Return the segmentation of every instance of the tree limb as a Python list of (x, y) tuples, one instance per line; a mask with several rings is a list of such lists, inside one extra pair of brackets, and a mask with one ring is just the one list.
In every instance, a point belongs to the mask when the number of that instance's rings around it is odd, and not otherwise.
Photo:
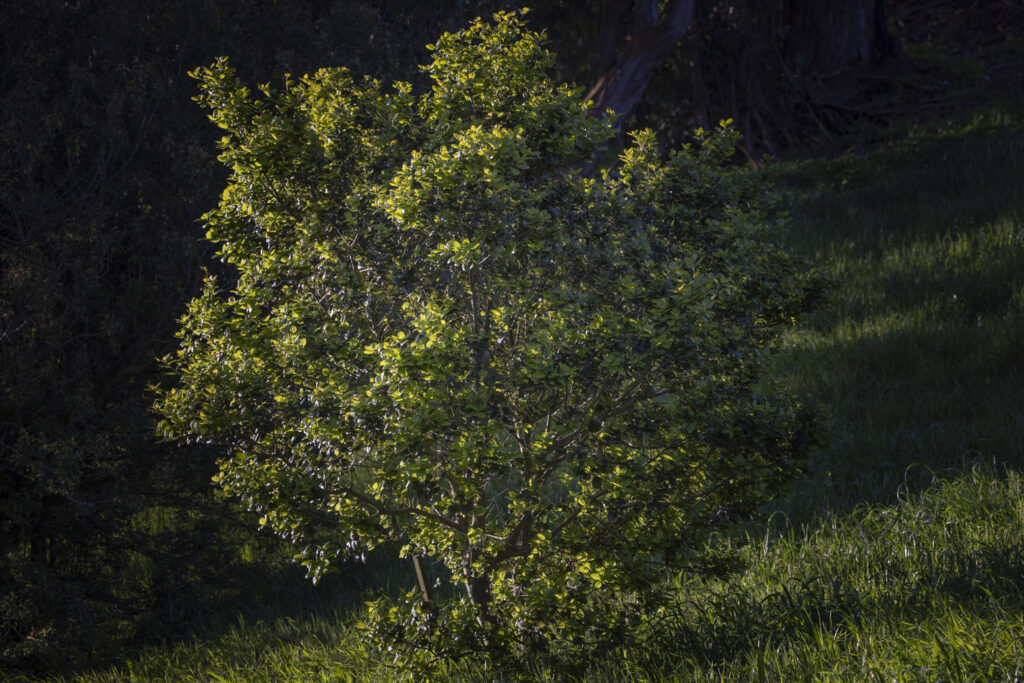
[[(592, 112), (599, 116), (609, 109), (615, 112), (621, 121), (634, 109), (655, 72), (682, 37), (693, 19), (696, 0), (673, 0), (659, 15), (658, 0), (637, 0), (634, 4), (634, 18), (633, 31), (625, 48), (612, 65), (604, 70), (585, 97), (593, 101)], [(607, 25), (602, 29), (604, 48), (602, 52), (602, 60), (608, 56), (608, 35), (616, 29), (615, 25)], [(622, 14), (621, 10), (604, 12), (604, 21), (618, 21)]]

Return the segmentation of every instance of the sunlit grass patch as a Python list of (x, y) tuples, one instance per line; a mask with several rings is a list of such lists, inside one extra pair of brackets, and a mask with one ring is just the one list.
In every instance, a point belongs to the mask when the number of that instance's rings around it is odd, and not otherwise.
[(862, 506), (850, 513), (831, 515), (797, 533), (791, 530), (785, 538), (752, 543), (747, 549), (750, 566), (745, 574), (728, 584), (693, 580), (681, 582), (679, 611), (661, 632), (651, 633), (651, 649), (624, 653), (604, 664), (595, 680), (803, 680), (823, 678), (849, 680), (1011, 680), (1024, 670), (1024, 489), (1019, 474), (997, 475), (990, 469), (979, 469), (891, 505)]
[(84, 676), (77, 680), (94, 682), (178, 680), (201, 681), (317, 681), (324, 680), (353, 681), (364, 680), (360, 674), (366, 671), (367, 653), (360, 645), (348, 620), (338, 613), (332, 617), (282, 618), (251, 623), (241, 622), (220, 637), (162, 648), (135, 660), (116, 670)]

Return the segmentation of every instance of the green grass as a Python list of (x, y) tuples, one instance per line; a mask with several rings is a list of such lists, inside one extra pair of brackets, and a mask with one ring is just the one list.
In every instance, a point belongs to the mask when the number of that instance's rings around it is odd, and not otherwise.
[(788, 384), (825, 402), (834, 415), (832, 445), (817, 466), (831, 475), (798, 492), (804, 510), (868, 501), (891, 501), (898, 484), (930, 483), (931, 472), (956, 472), (979, 460), (1024, 465), (1024, 411), (1020, 399), (1024, 378), (1024, 202), (1020, 184), (1024, 167), (1024, 130), (1011, 128), (983, 135), (916, 138), (870, 156), (782, 166), (774, 171), (778, 183), (790, 191), (792, 243), (806, 258), (829, 273), (835, 285), (830, 302), (796, 329), (776, 361), (776, 371)]
[[(814, 471), (778, 509), (770, 525), (743, 549), (749, 568), (728, 582), (680, 578), (678, 607), (658, 616), (640, 635), (645, 645), (608, 653), (581, 677), (594, 681), (756, 680), (1020, 680), (1024, 675), (1024, 440), (1024, 133), (1020, 117), (985, 114), (953, 126), (933, 126), (870, 155), (781, 165), (768, 172), (786, 194), (792, 217), (789, 237), (795, 249), (832, 277), (833, 288), (822, 308), (797, 326), (773, 361), (773, 375), (830, 409), (832, 443), (814, 461)], [(190, 640), (155, 648), (115, 669), (78, 676), (77, 681), (173, 681), (395, 680), (395, 671), (373, 658), (355, 626), (360, 609), (355, 594), (413, 582), (407, 567), (384, 561), (371, 572), (391, 577), (377, 584), (356, 572), (251, 619), (209, 629)], [(444, 673), (450, 680), (484, 680), (495, 677), (472, 662), (462, 662)], [(538, 664), (525, 678), (561, 680)]]
[[(679, 604), (643, 635), (645, 647), (613, 652), (579, 679), (596, 681), (755, 680), (771, 681), (816, 679), (910, 681), (1012, 680), (1024, 675), (1024, 481), (1011, 469), (1000, 475), (990, 468), (979, 468), (888, 505), (859, 506), (851, 512), (830, 514), (799, 531), (790, 528), (782, 538), (767, 534), (744, 548), (750, 569), (727, 583), (693, 579), (679, 582)], [(333, 681), (398, 680), (393, 671), (374, 661), (349, 616), (341, 611), (329, 615), (239, 623), (222, 635), (158, 649), (115, 670), (79, 677), (80, 681)], [(445, 678), (453, 680), (487, 680), (487, 673), (470, 663), (450, 667)], [(540, 668), (522, 673), (526, 679), (562, 680)]]
[(741, 578), (722, 585), (696, 581), (680, 586), (681, 607), (674, 621), (678, 627), (648, 640), (659, 646), (622, 660), (644, 657), (636, 666), (610, 662), (593, 680), (679, 680), (712, 678), (726, 680), (800, 680), (823, 677), (851, 680), (992, 680), (1024, 675), (1024, 488), (1019, 474), (997, 477), (991, 471), (977, 470), (890, 505), (860, 506), (851, 513), (831, 514), (805, 530), (750, 545), (746, 550), (750, 568)]

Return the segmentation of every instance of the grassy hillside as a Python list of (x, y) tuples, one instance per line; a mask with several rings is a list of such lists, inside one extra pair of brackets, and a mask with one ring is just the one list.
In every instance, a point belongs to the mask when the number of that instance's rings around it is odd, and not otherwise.
[[(776, 378), (823, 402), (832, 414), (832, 440), (808, 477), (745, 549), (749, 569), (726, 583), (680, 577), (678, 608), (657, 617), (640, 636), (644, 646), (624, 649), (580, 669), (580, 678), (611, 681), (713, 680), (1019, 680), (1024, 674), (1024, 480), (1024, 307), (1024, 119), (993, 110), (950, 125), (918, 130), (903, 142), (867, 155), (780, 165), (769, 172), (788, 199), (793, 247), (831, 275), (834, 287), (822, 309), (799, 324), (774, 362)], [(396, 676), (384, 663), (372, 661), (357, 632), (358, 593), (413, 583), (405, 567), (382, 560), (380, 565), (299, 595), (253, 597), (264, 604), (263, 618), (211, 629), (190, 642), (169, 644), (113, 670), (81, 676), (80, 681), (167, 680), (246, 681), (315, 680), (391, 680)], [(448, 671), (451, 679), (482, 680), (489, 674), (467, 662)], [(551, 677), (541, 663), (526, 678)]]
[(898, 486), (928, 484), (933, 473), (955, 475), (976, 462), (1024, 464), (1024, 412), (1021, 405), (1024, 359), (1024, 173), (1024, 120), (995, 109), (976, 113), (963, 121), (916, 130), (903, 142), (870, 155), (784, 165), (772, 170), (779, 185), (790, 192), (792, 246), (831, 274), (835, 287), (830, 303), (799, 327), (776, 365), (783, 380), (821, 399), (834, 414), (833, 445), (820, 464), (832, 477), (798, 496), (804, 506), (849, 506), (864, 502), (891, 502)]

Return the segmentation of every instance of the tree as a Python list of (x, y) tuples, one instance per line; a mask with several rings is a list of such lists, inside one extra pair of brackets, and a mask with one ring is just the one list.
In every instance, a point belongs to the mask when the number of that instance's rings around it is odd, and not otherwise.
[(737, 139), (727, 126), (699, 135), (699, 146), (661, 158), (652, 132), (636, 133), (617, 170), (589, 180), (578, 171), (614, 133), (609, 121), (592, 118), (579, 91), (550, 80), (553, 57), (517, 15), (500, 14), (432, 45), (431, 90), (416, 95), (408, 84), (354, 79), (345, 69), (329, 69), (253, 94), (223, 59), (196, 73), (213, 120), (225, 130), (221, 158), (232, 172), (219, 207), (204, 216), (221, 259), (238, 271), (232, 285), (210, 276), (182, 322), (180, 351), (165, 360), (177, 383), (160, 391), (165, 436), (216, 445), (226, 452), (217, 481), (263, 517), (260, 523), (296, 544), (298, 560), (318, 579), (336, 562), (390, 543), (400, 544), (402, 556), (437, 560), (436, 579), (461, 587), (461, 595), (432, 599), (425, 584), (398, 605), (371, 605), (372, 629), (381, 645), (401, 643), (406, 665), (481, 650), (500, 656), (568, 647), (577, 653), (621, 637), (628, 623), (666, 600), (658, 580), (668, 570), (725, 571), (729, 559), (704, 550), (708, 536), (749, 517), (794, 475), (814, 439), (814, 426), (801, 407), (760, 380), (761, 360), (782, 327), (808, 305), (807, 282), (771, 238), (775, 226), (756, 176), (724, 165)]
[(852, 1), (805, 4), (794, 2), (781, 2), (776, 10), (763, 12), (762, 17), (773, 19), (772, 25), (785, 26), (783, 52), (794, 70), (819, 79), (851, 72), (867, 72), (887, 65), (900, 56), (900, 50), (888, 31), (886, 24), (884, 0), (857, 0)]

